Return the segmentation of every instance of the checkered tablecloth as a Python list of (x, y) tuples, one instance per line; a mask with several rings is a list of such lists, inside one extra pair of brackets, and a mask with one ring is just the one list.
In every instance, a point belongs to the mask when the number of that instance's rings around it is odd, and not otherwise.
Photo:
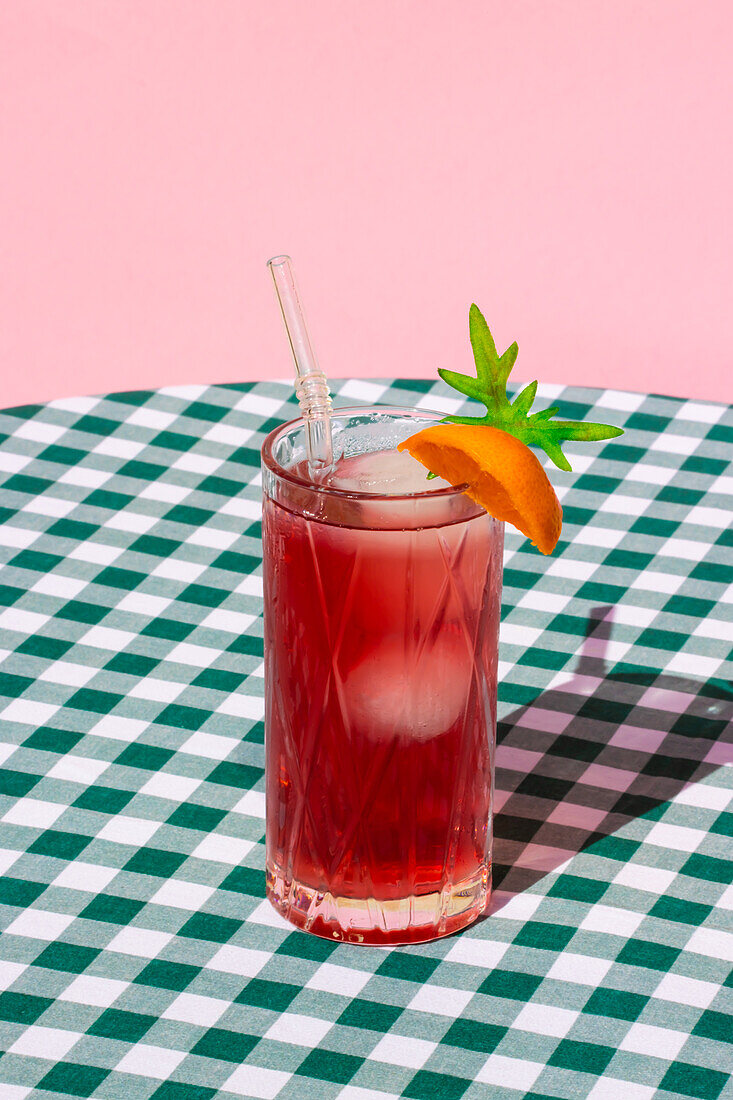
[[(0, 412), (0, 928), (0, 1100), (75, 1096), (128, 1100), (204, 1100), (211, 1097), (360, 1100), (548, 1097), (605, 1100), (733, 1097), (733, 889), (730, 885), (733, 778), (727, 660), (733, 635), (730, 507), (732, 419), (724, 406), (619, 392), (539, 387), (565, 416), (617, 422), (627, 434), (605, 444), (569, 447), (574, 474), (551, 473), (566, 512), (562, 542), (548, 559), (508, 528), (501, 651), (495, 894), (491, 916), (458, 936), (419, 947), (383, 949), (338, 945), (291, 930), (263, 900), (263, 702), (259, 449), (264, 433), (296, 412), (289, 384), (263, 383), (125, 393)], [(442, 383), (341, 383), (337, 403), (380, 402), (458, 410)]]

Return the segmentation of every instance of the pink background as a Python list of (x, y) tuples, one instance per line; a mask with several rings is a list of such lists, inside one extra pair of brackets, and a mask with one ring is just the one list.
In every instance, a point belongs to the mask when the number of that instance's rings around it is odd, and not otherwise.
[(19, 0), (0, 6), (0, 107), (1, 117), (0, 405), (118, 389), (284, 376), (291, 370), (264, 261), (276, 251), (293, 254), (323, 368), (332, 375), (433, 375), (437, 365), (468, 368), (467, 307), (474, 298), (482, 306), (501, 346), (520, 341), (517, 379), (597, 385), (717, 399), (730, 399), (733, 163), (731, 148), (733, 4), (728, 0), (462, 0), (461, 4), (419, 0)]

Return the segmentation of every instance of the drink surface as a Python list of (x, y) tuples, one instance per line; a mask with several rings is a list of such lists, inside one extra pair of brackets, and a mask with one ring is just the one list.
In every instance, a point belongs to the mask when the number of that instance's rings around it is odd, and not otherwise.
[(407, 453), (393, 450), (378, 451), (341, 458), (325, 483), (330, 487), (350, 491), (391, 495), (416, 494), (450, 488), (448, 482), (438, 477), (429, 479), (425, 468)]
[[(502, 543), (502, 527), (457, 493), (440, 494), (440, 480), (426, 481), (426, 470), (407, 455), (389, 450), (342, 459), (328, 483), (332, 489), (390, 495), (428, 492), (428, 497), (392, 501), (389, 530), (369, 525), (370, 501), (346, 498), (331, 500), (320, 518), (309, 518), (266, 495), (264, 507), (267, 712), (267, 838), (269, 875), (285, 890), (302, 886), (320, 896), (363, 900), (365, 905), (442, 894), (448, 885), (487, 877)], [(367, 921), (362, 912), (354, 917), (356, 931)], [(385, 924), (381, 941), (389, 942), (390, 930)], [(401, 942), (426, 936), (403, 934)]]

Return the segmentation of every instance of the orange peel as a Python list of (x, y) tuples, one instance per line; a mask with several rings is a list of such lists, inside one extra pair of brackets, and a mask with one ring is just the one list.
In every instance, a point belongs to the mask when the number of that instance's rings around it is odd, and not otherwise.
[(398, 450), (407, 450), (416, 460), (453, 485), (467, 485), (466, 494), (497, 519), (510, 523), (526, 536), (544, 554), (550, 554), (557, 544), (562, 526), (562, 508), (555, 492), (538, 458), (524, 443), (504, 430), (487, 425), (466, 425), (441, 423), (422, 430), (398, 445)]

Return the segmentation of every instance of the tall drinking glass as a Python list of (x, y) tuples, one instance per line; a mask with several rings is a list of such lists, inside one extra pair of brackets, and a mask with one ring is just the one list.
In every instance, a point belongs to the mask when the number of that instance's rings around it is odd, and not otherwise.
[(490, 893), (498, 635), (502, 571), (503, 527), (457, 488), (426, 477), (426, 471), (407, 455), (396, 453), (397, 443), (440, 418), (417, 410), (377, 407), (333, 412), (334, 473), (320, 484), (308, 474), (302, 418), (274, 430), (263, 444), (266, 715), (267, 895), (278, 911), (300, 928), (335, 940), (379, 944), (415, 942), (451, 934), (484, 913)]

